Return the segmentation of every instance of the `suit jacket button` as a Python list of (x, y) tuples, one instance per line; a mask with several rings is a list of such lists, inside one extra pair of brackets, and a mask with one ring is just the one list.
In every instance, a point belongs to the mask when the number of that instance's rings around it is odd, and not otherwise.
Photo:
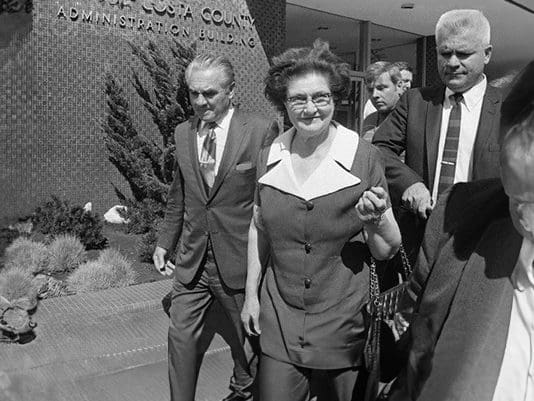
[(307, 278), (304, 281), (304, 285), (306, 289), (309, 289), (311, 286), (311, 279)]
[(308, 211), (313, 210), (314, 206), (314, 203), (310, 201), (306, 201), (305, 204), (306, 208)]
[(304, 247), (305, 251), (307, 254), (311, 252), (312, 246), (308, 241), (307, 243), (305, 243)]

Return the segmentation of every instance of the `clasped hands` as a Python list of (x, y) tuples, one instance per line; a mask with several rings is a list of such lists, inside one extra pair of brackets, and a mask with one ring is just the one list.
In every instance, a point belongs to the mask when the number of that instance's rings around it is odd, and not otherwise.
[(364, 224), (379, 224), (381, 221), (388, 207), (387, 201), (388, 195), (385, 189), (381, 187), (372, 187), (362, 193), (355, 207), (358, 217)]

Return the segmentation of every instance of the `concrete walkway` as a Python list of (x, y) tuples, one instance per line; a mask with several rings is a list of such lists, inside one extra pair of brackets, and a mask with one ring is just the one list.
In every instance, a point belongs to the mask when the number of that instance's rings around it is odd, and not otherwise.
[[(37, 336), (32, 342), (22, 345), (0, 343), (0, 401), (168, 401), (167, 356), (167, 337), (168, 319), (162, 310), (160, 300), (171, 288), (171, 280), (164, 280), (125, 288), (44, 300), (40, 302), (34, 318), (38, 325), (35, 331)], [(201, 370), (197, 391), (197, 401), (218, 401), (228, 393), (227, 387), (232, 365), (229, 348), (223, 337), (231, 343), (225, 328), (228, 324), (219, 306), (215, 303), (209, 316), (211, 323), (204, 341), (207, 349)]]

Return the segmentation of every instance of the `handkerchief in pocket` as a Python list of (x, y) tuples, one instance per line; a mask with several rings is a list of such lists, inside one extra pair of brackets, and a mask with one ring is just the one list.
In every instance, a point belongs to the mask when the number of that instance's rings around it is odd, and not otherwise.
[(236, 165), (236, 170), (241, 171), (247, 170), (252, 168), (252, 162), (244, 162)]

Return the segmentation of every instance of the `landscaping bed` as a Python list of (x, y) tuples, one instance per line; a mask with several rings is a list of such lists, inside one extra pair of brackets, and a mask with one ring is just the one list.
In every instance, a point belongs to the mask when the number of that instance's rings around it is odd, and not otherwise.
[[(125, 228), (123, 225), (105, 224), (103, 231), (104, 236), (108, 239), (108, 247), (112, 247), (119, 250), (126, 257), (134, 263), (132, 265), (137, 273), (137, 284), (158, 281), (169, 277), (165, 276), (157, 272), (152, 263), (144, 262), (139, 261), (137, 245), (143, 235), (139, 234), (129, 234), (125, 232)], [(90, 258), (95, 258), (98, 252), (93, 250), (88, 252)]]

